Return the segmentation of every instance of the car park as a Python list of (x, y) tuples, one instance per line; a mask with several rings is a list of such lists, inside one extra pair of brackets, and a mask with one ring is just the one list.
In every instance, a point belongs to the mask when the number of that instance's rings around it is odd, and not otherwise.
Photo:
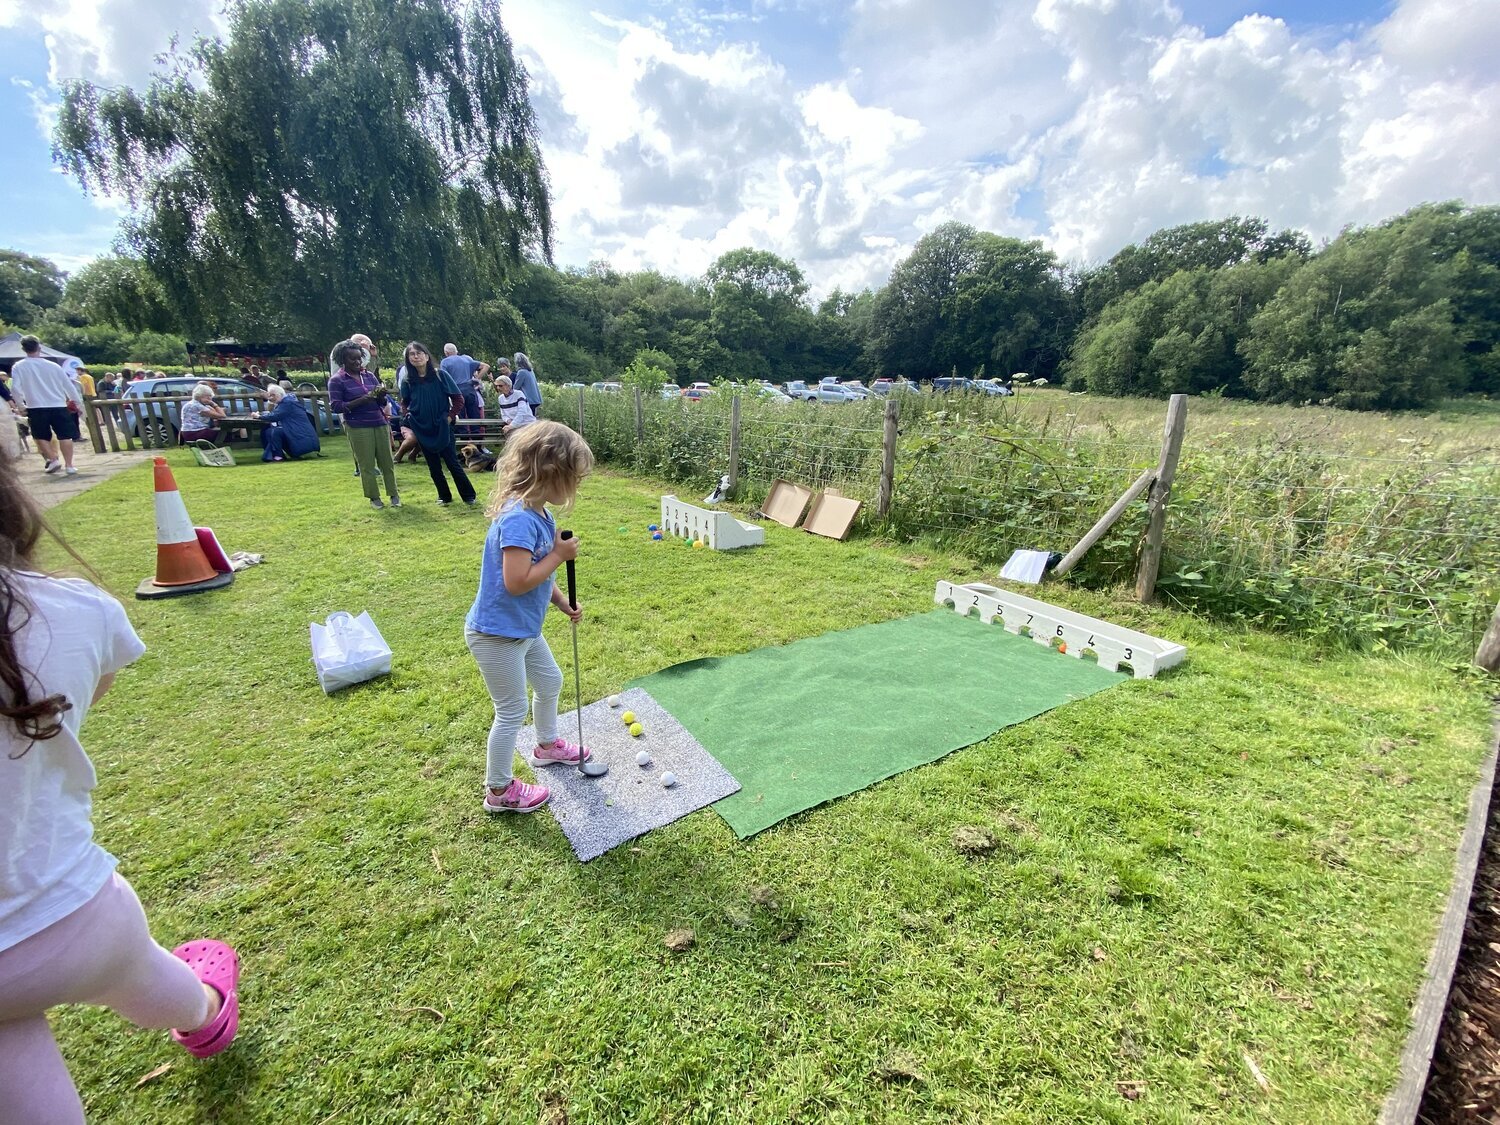
[[(164, 397), (188, 397), (199, 383), (206, 383), (215, 390), (215, 402), (229, 414), (247, 414), (265, 409), (265, 395), (262, 389), (237, 379), (183, 376), (171, 376), (139, 380), (127, 383), (120, 395), (125, 404), (120, 408), (123, 426), (134, 438), (151, 447), (162, 448), (176, 445), (179, 439), (181, 401), (154, 402), (150, 400)], [(338, 417), (329, 412), (325, 403), (319, 402), (315, 410), (307, 408), (319, 432), (328, 433), (339, 426)]]

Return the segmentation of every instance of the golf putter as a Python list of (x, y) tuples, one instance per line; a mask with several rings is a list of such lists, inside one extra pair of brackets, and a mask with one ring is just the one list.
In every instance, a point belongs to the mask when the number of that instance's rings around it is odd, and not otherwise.
[[(578, 726), (578, 743), (580, 750), (579, 772), (586, 777), (600, 777), (608, 772), (607, 766), (591, 757), (583, 760), (583, 729), (581, 709), (581, 685), (579, 675), (580, 662), (578, 653), (577, 622), (571, 621), (575, 692), (575, 710)], [(566, 560), (566, 573), (568, 601), (571, 608), (577, 610), (575, 560)], [(574, 536), (571, 530), (563, 530), (560, 534), (562, 539), (570, 539)]]

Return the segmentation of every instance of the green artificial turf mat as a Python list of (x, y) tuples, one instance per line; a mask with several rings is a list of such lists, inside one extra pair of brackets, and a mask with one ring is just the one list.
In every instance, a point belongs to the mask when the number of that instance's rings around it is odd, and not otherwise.
[(741, 784), (741, 790), (712, 806), (743, 839), (785, 818), (980, 741), (1002, 729), (1112, 686), (1126, 677), (971, 618), (941, 608), (926, 614), (831, 633), (737, 655), (684, 662), (632, 682), (661, 703)]

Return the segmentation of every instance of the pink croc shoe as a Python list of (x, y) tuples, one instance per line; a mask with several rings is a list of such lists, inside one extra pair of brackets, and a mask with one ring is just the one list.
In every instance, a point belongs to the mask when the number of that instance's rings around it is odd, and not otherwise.
[(185, 1033), (174, 1029), (171, 1033), (173, 1039), (195, 1057), (206, 1058), (221, 1052), (235, 1037), (238, 1024), (237, 984), (240, 970), (237, 954), (228, 944), (214, 940), (199, 940), (179, 946), (171, 952), (189, 966), (200, 981), (215, 989), (222, 998), (221, 1007), (215, 1018), (202, 1028)]
[(558, 738), (549, 744), (540, 744), (532, 750), (531, 759), (534, 766), (547, 766), (558, 763), (576, 765), (591, 758), (591, 753), (585, 748), (568, 743), (562, 738)]

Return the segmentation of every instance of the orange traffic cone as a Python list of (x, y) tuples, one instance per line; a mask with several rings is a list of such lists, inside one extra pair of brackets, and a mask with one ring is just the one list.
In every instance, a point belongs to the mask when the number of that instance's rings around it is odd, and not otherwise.
[(154, 464), (155, 508), (158, 553), (155, 577), (143, 579), (136, 592), (136, 598), (147, 599), (176, 596), (226, 586), (233, 581), (233, 572), (218, 572), (207, 558), (165, 458), (155, 457)]

